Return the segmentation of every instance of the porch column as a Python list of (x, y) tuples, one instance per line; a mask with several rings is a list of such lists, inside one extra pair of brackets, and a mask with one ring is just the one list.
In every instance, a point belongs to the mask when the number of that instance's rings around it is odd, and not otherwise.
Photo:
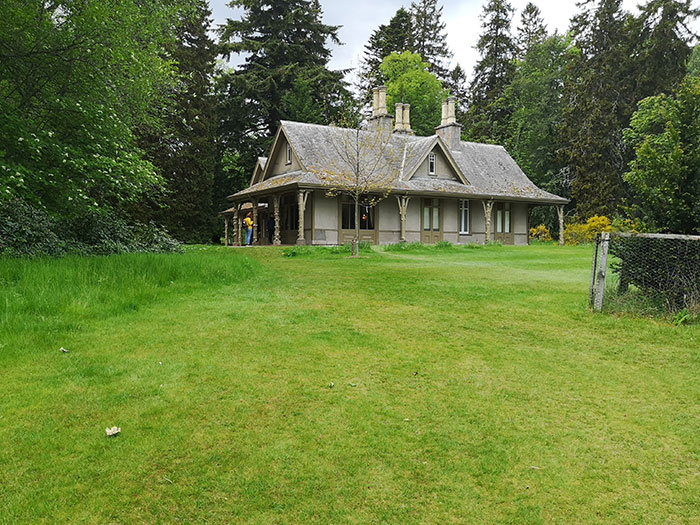
[(410, 197), (406, 196), (396, 196), (397, 201), (399, 209), (400, 217), (400, 241), (405, 243), (406, 239), (406, 225), (407, 207)]
[(224, 217), (225, 222), (224, 227), (225, 225), (225, 246), (228, 247), (229, 245), (229, 228), (230, 216), (226, 215)]
[(488, 201), (481, 201), (484, 209), (485, 219), (485, 244), (488, 244), (491, 240), (491, 226), (493, 202), (492, 199)]
[(252, 244), (257, 246), (258, 242), (257, 222), (258, 220), (258, 203), (257, 199), (252, 199), (253, 207), (253, 222), (252, 227), (253, 225), (252, 236)]
[(559, 244), (564, 245), (564, 205), (558, 205), (557, 208), (559, 223)]
[(298, 192), (298, 212), (299, 216), (298, 225), (298, 231), (297, 244), (304, 244), (304, 213), (308, 195), (308, 191), (300, 190)]
[(277, 246), (281, 245), (280, 232), (280, 215), (279, 211), (280, 199), (280, 195), (273, 195), (274, 213), (274, 228), (273, 245)]
[(236, 203), (234, 211), (234, 217), (233, 215), (234, 225), (234, 245), (239, 246), (241, 245), (241, 226), (239, 218), (240, 218), (239, 211), (240, 204)]

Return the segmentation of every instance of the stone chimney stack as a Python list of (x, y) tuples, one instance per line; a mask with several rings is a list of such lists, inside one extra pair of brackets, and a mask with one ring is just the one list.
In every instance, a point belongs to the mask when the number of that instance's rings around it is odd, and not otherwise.
[(403, 116), (403, 103), (395, 103), (395, 120), (394, 131), (399, 133), (404, 131)]
[(369, 121), (369, 125), (370, 129), (381, 130), (386, 133), (390, 133), (392, 129), (392, 117), (388, 114), (386, 104), (386, 86), (379, 86), (374, 88), (373, 89), (373, 104), (372, 115)]
[(410, 122), (410, 104), (396, 103), (395, 108), (395, 120), (394, 133), (403, 133), (413, 135), (414, 131), (411, 129)]
[(456, 101), (455, 97), (449, 97), (447, 100), (443, 101), (442, 108), (442, 118), (441, 125), (436, 128), (436, 134), (440, 136), (446, 143), (449, 149), (455, 151), (460, 150), (461, 132), (462, 126), (456, 122)]

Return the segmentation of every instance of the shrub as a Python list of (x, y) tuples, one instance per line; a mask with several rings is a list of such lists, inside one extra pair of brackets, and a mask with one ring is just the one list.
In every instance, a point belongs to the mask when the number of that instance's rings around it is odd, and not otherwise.
[(46, 213), (21, 200), (0, 204), (0, 254), (29, 257), (44, 256), (58, 256), (72, 253), (84, 255), (103, 255), (134, 252), (176, 252), (181, 250), (181, 245), (176, 241), (162, 228), (154, 224), (130, 223), (125, 219), (104, 211), (89, 211), (75, 217), (59, 219), (53, 219)]
[(543, 242), (547, 242), (552, 241), (550, 230), (543, 224), (541, 224), (536, 227), (530, 228), (529, 233), (529, 238), (532, 240), (537, 240)]
[(609, 218), (605, 216), (594, 215), (584, 223), (572, 223), (565, 226), (564, 233), (564, 240), (566, 245), (576, 245), (584, 243), (592, 243), (595, 239), (596, 235), (603, 232), (608, 232), (612, 231), (612, 224)]

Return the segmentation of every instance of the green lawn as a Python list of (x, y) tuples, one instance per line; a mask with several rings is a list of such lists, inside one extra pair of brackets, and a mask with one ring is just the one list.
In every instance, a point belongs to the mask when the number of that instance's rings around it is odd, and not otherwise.
[[(279, 248), (193, 248), (183, 255), (138, 255), (29, 261), (0, 260), (0, 523), (28, 522), (145, 523), (167, 522), (324, 523), (700, 523), (700, 325), (677, 327), (661, 320), (593, 314), (586, 307), (592, 248), (543, 246), (455, 248), (373, 253), (358, 261), (327, 251), (285, 258)], [(119, 437), (106, 438), (105, 427), (121, 426)]]

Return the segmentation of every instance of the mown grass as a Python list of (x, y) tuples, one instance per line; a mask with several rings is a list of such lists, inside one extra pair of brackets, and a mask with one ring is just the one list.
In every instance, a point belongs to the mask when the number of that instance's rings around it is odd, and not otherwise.
[[(0, 397), (0, 522), (106, 522), (391, 523), (494, 522), (529, 523), (691, 523), (700, 520), (700, 350), (698, 325), (678, 327), (659, 320), (593, 314), (586, 307), (590, 249), (541, 246), (370, 252), (362, 260), (327, 251), (285, 258), (281, 249), (204, 249), (180, 255), (0, 262), (3, 300)], [(121, 426), (119, 438), (105, 438), (105, 426)]]

